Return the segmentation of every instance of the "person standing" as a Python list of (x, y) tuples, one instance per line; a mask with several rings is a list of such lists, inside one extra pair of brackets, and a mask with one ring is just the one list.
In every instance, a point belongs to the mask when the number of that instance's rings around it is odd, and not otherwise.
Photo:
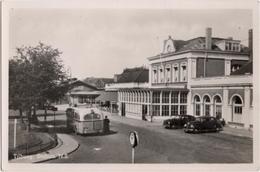
[(110, 130), (110, 129), (109, 125), (110, 121), (106, 115), (105, 118), (103, 121), (103, 131), (104, 133), (108, 133)]

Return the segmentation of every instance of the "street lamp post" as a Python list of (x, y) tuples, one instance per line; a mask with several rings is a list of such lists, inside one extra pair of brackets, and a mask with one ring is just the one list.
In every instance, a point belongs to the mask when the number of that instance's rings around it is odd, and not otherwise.
[(55, 124), (56, 120), (56, 114), (55, 113), (57, 110), (56, 106), (53, 110), (54, 114), (54, 130), (56, 133), (56, 122)]
[(54, 112), (54, 131), (56, 131), (56, 130), (55, 127), (56, 129), (55, 120), (56, 120), (55, 117), (55, 110)]

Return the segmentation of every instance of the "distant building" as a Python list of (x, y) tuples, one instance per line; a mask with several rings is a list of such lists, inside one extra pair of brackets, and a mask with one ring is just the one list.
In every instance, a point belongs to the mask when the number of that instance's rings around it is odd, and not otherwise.
[(90, 104), (95, 104), (95, 99), (100, 95), (103, 90), (100, 90), (93, 86), (82, 81), (78, 80), (71, 82), (71, 88), (67, 94), (68, 98), (68, 103), (72, 105)]
[(98, 89), (103, 89), (105, 88), (105, 84), (112, 83), (114, 82), (114, 78), (100, 78), (92, 77), (88, 77), (86, 78), (82, 81), (97, 88)]
[(74, 79), (70, 79), (69, 83), (70, 85), (70, 89), (67, 93), (65, 97), (58, 102), (60, 104), (69, 104), (73, 106), (77, 105), (78, 106), (90, 104), (98, 104), (108, 106), (106, 107), (114, 106), (117, 101), (117, 92), (113, 91), (106, 91), (102, 88), (98, 88), (92, 84), (89, 84), (85, 82), (78, 80), (75, 77)]
[(118, 90), (118, 102), (120, 115), (145, 120), (161, 120), (174, 115), (185, 114), (190, 114), (196, 116), (217, 116), (225, 119), (229, 125), (248, 128), (253, 126), (253, 104), (252, 51), (252, 30), (249, 31), (249, 47), (242, 45), (241, 41), (230, 38), (222, 38), (212, 37), (212, 29), (207, 27), (205, 37), (198, 37), (187, 41), (179, 40), (175, 40), (170, 37), (164, 41), (164, 47), (163, 52), (155, 56), (148, 58), (149, 64), (149, 80), (145, 74), (139, 76), (142, 81), (134, 80), (127, 82), (128, 78), (138, 78), (137, 75), (126, 74), (121, 81), (119, 76), (117, 83), (109, 84), (106, 85), (106, 90)]

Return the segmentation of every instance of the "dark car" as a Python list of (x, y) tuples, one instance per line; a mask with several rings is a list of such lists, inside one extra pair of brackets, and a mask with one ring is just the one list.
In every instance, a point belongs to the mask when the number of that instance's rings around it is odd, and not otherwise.
[(46, 106), (47, 111), (48, 110), (57, 111), (59, 109), (57, 107), (50, 105), (48, 106)]
[(215, 117), (204, 116), (202, 117), (198, 117), (193, 121), (191, 121), (186, 124), (185, 123), (184, 130), (186, 132), (190, 132), (195, 133), (200, 132), (211, 131), (215, 131), (215, 132), (223, 130), (223, 127), (220, 121), (215, 118)]
[(188, 123), (187, 122), (195, 120), (195, 117), (190, 115), (178, 115), (174, 116), (170, 119), (168, 119), (163, 121), (163, 126), (166, 128), (183, 128), (184, 124)]

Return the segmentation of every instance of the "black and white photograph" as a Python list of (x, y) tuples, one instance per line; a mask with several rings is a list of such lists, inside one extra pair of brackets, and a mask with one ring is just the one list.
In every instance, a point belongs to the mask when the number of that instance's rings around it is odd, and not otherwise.
[(85, 3), (64, 1), (45, 2), (17, 1), (2, 1), (3, 38), (2, 75), (2, 154), (3, 170), (28, 170), (49, 168), (56, 171), (58, 167), (65, 170), (83, 169), (91, 171), (115, 169), (161, 171), (185, 168), (189, 170), (210, 169), (220, 171), (224, 169), (249, 170), (259, 170), (259, 107), (258, 72), (259, 57), (257, 35), (259, 38), (257, 1), (210, 1), (201, 0), (197, 2), (186, 1), (179, 4), (171, 1), (155, 1), (154, 6), (145, 1), (139, 4), (126, 1), (109, 1), (103, 4), (91, 1)]

